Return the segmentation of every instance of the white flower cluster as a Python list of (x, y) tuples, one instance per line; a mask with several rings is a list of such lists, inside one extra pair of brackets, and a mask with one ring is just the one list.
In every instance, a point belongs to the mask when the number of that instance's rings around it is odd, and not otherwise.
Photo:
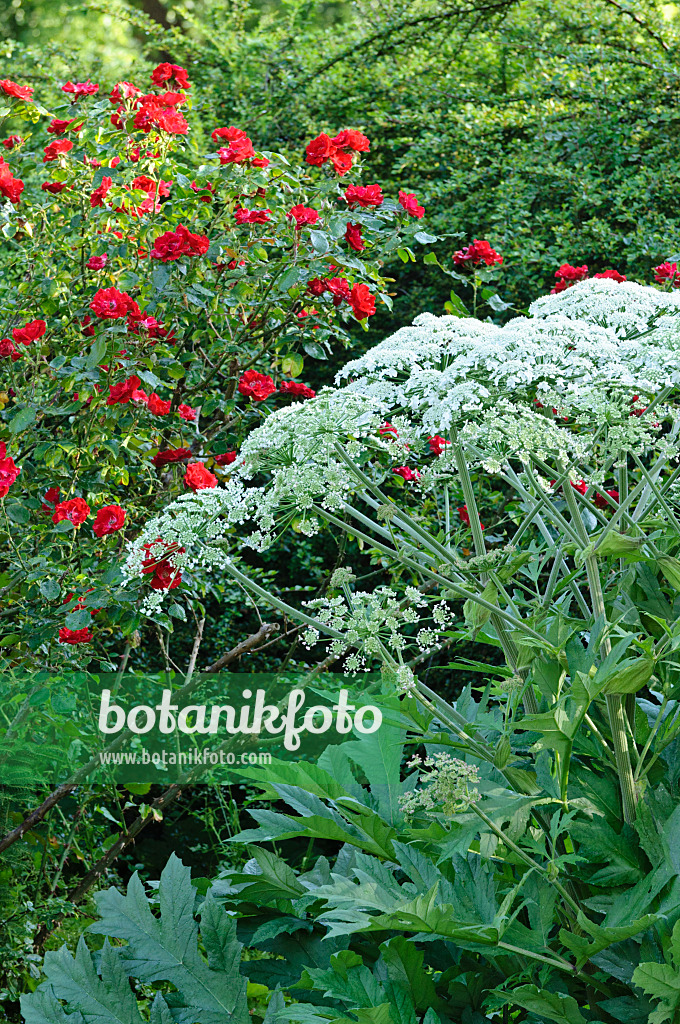
[[(425, 314), (348, 365), (339, 373), (337, 387), (323, 389), (315, 398), (274, 412), (243, 442), (240, 461), (226, 486), (183, 496), (148, 524), (131, 549), (125, 571), (130, 578), (142, 575), (144, 547), (158, 538), (185, 551), (169, 559), (174, 567), (229, 567), (229, 543), (264, 550), (290, 524), (303, 534), (314, 534), (325, 522), (344, 519), (356, 494), (373, 505), (378, 530), (390, 544), (393, 529), (401, 530), (397, 506), (368, 496), (365, 489), (391, 477), (396, 460), (417, 461), (420, 475), (405, 485), (425, 494), (458, 476), (453, 441), (463, 445), (466, 461), (497, 473), (511, 462), (577, 465), (595, 486), (605, 458), (617, 457), (620, 450), (653, 450), (671, 459), (680, 453), (679, 429), (664, 429), (675, 407), (659, 401), (645, 411), (662, 388), (680, 384), (680, 295), (629, 283), (592, 279), (533, 303), (530, 316), (517, 318), (502, 327), (475, 320)], [(396, 611), (396, 598), (384, 591), (354, 596), (350, 611), (346, 594), (315, 610), (343, 633), (345, 648), (361, 649), (358, 660), (373, 655), (382, 642), (398, 655), (406, 642), (401, 627), (421, 620), (412, 606)], [(444, 622), (429, 618), (417, 635), (420, 648), (432, 646)], [(163, 592), (154, 590), (145, 607), (152, 609), (162, 600)], [(538, 484), (550, 494), (550, 483), (538, 476)], [(438, 434), (438, 453), (427, 445)], [(411, 556), (419, 542), (407, 540)], [(315, 642), (312, 625), (304, 639)]]
[(418, 810), (443, 813), (449, 815), (463, 812), (479, 799), (479, 794), (475, 787), (479, 780), (478, 768), (446, 753), (436, 753), (423, 759), (415, 755), (408, 764), (409, 767), (424, 768), (428, 770), (417, 777), (417, 788), (399, 797), (399, 803), (405, 816), (412, 817)]

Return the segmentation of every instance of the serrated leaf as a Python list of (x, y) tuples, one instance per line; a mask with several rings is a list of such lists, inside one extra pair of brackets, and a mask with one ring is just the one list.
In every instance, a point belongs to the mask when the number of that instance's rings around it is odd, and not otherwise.
[(12, 434), (18, 434), (34, 423), (36, 418), (36, 410), (32, 407), (26, 406), (18, 411), (9, 423), (9, 429)]

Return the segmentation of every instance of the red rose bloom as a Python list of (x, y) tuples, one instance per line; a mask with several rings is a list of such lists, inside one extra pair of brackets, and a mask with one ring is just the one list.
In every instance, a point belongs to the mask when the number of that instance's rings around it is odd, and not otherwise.
[(238, 453), (235, 451), (214, 455), (212, 457), (215, 463), (220, 466), (231, 465), (236, 459)]
[(169, 414), (171, 406), (171, 400), (162, 400), (156, 392), (152, 392), (149, 396), (147, 404), (150, 411), (153, 415), (163, 416)]
[(154, 196), (158, 189), (158, 196), (164, 198), (170, 196), (170, 187), (173, 181), (156, 180), (146, 175), (137, 175), (129, 187), (132, 189), (143, 191), (150, 195)]
[(346, 150), (348, 149), (355, 152), (368, 152), (370, 149), (370, 143), (367, 137), (358, 130), (348, 129), (340, 132), (332, 139), (330, 140), (337, 149)]
[(17, 467), (12, 458), (6, 456), (6, 447), (4, 442), (0, 442), (0, 497), (6, 496), (11, 485), (13, 485), (21, 471), (20, 467)]
[(59, 642), (71, 645), (77, 645), (83, 643), (88, 643), (92, 641), (93, 635), (89, 627), (87, 627), (77, 630), (72, 630), (66, 627), (59, 628)]
[(160, 130), (170, 134), (187, 134), (189, 126), (187, 121), (181, 113), (173, 109), (162, 110), (155, 118), (154, 121), (155, 126)]
[(297, 397), (308, 399), (315, 397), (316, 392), (302, 382), (292, 381), (283, 381), (279, 386), (279, 391), (284, 394), (288, 394)]
[(238, 140), (248, 139), (246, 132), (240, 129), (231, 126), (229, 127), (223, 127), (215, 129), (211, 134), (211, 138), (215, 141), (225, 140), (231, 143)]
[(92, 82), (88, 79), (87, 81), (79, 83), (74, 83), (69, 81), (62, 87), (62, 91), (73, 95), (72, 103), (84, 96), (96, 94), (99, 89), (99, 85)]
[(470, 527), (470, 518), (468, 510), (466, 505), (457, 508), (457, 512), (462, 523)]
[(93, 527), (93, 533), (100, 538), (106, 535), (119, 531), (123, 526), (125, 521), (126, 513), (119, 505), (110, 505), (100, 508), (97, 512)]
[(52, 518), (53, 523), (57, 524), (59, 521), (68, 520), (76, 526), (81, 525), (87, 518), (90, 513), (90, 508), (82, 498), (77, 497), (66, 501), (57, 503)]
[(459, 251), (455, 252), (453, 258), (455, 265), (461, 267), (471, 266), (475, 267), (483, 262), (485, 265), (490, 266), (503, 263), (503, 257), (498, 254), (490, 245), (488, 241), (475, 239), (472, 244)]
[(334, 169), (340, 178), (345, 175), (351, 168), (353, 164), (352, 156), (340, 150), (336, 150), (330, 159)]
[(258, 209), (248, 210), (242, 207), (237, 207), (234, 213), (234, 216), (237, 224), (252, 223), (265, 223), (269, 221), (270, 209)]
[(414, 193), (407, 193), (400, 190), (398, 194), (398, 199), (399, 203), (410, 216), (420, 219), (424, 216), (425, 212), (424, 208), (418, 204), (416, 197)]
[(90, 316), (86, 315), (81, 323), (82, 334), (86, 336), (93, 337), (95, 334), (95, 332)]
[(35, 88), (28, 86), (22, 86), (8, 79), (0, 80), (0, 88), (6, 95), (28, 102), (32, 102), (32, 96)]
[(86, 265), (90, 270), (100, 270), (104, 268), (108, 261), (108, 255), (106, 253), (99, 255), (90, 257)]
[(215, 188), (213, 184), (209, 182), (207, 182), (200, 184), (195, 181), (192, 181), (191, 188), (196, 193), (207, 192), (208, 194), (200, 195), (200, 200), (205, 203), (211, 203), (215, 194)]
[(114, 87), (109, 96), (110, 102), (114, 105), (118, 105), (123, 101), (134, 97), (142, 95), (142, 90), (131, 83), (122, 81)]
[(60, 495), (60, 487), (52, 486), (46, 491), (42, 501), (41, 509), (44, 513), (51, 514), (53, 513), (56, 503), (58, 503)]
[(363, 284), (355, 284), (351, 290), (349, 301), (352, 307), (354, 315), (357, 320), (362, 320), (375, 314), (375, 300), (367, 285)]
[(318, 297), (322, 296), (326, 290), (326, 282), (324, 279), (316, 278), (308, 282), (308, 290), (313, 296)]
[(218, 149), (218, 154), (222, 165), (233, 163), (240, 164), (252, 159), (256, 156), (251, 140), (246, 136), (233, 140), (228, 147), (222, 147)]
[(179, 225), (175, 231), (169, 231), (156, 238), (150, 256), (163, 262), (175, 261), (184, 256), (191, 257), (197, 257), (205, 254), (210, 246), (209, 239), (205, 236), (193, 233), (183, 225)]
[(594, 275), (594, 279), (608, 279), (613, 280), (619, 283), (623, 283), (627, 280), (626, 276), (621, 274), (614, 269), (609, 269)]
[(138, 304), (128, 294), (111, 287), (97, 291), (89, 307), (97, 317), (104, 319), (120, 319), (132, 314), (136, 316), (141, 315)]
[(188, 74), (186, 70), (178, 65), (167, 63), (160, 63), (154, 70), (151, 75), (151, 81), (155, 86), (160, 87), (169, 81), (174, 80), (177, 85), (180, 89), (190, 89), (191, 85), (188, 79)]
[(188, 422), (192, 422), (196, 420), (196, 410), (188, 405), (183, 403), (178, 406), (178, 413), (182, 419)]
[(399, 475), (407, 482), (418, 480), (420, 478), (420, 474), (418, 470), (414, 470), (407, 466), (394, 467), (392, 471), (395, 475)]
[[(77, 119), (75, 118), (65, 120), (56, 118), (54, 118), (46, 129), (48, 133), (58, 135), (65, 134), (69, 129), (78, 132), (81, 131), (84, 126), (84, 122), (81, 121), (79, 124), (75, 124)], [(71, 124), (75, 126), (71, 129), (70, 128)]]
[(128, 404), (133, 397), (133, 393), (139, 388), (141, 381), (135, 374), (126, 380), (109, 386), (110, 393), (106, 403), (108, 407), (118, 404)]
[(397, 429), (390, 423), (386, 421), (385, 423), (380, 426), (379, 431), (379, 435), (383, 436), (386, 434), (392, 434), (396, 437), (400, 436), (399, 435)]
[(55, 161), (59, 156), (68, 152), (73, 148), (73, 144), (70, 140), (62, 139), (57, 139), (50, 143), (44, 150), (43, 163)]
[(100, 207), (104, 205), (104, 200), (112, 186), (112, 178), (107, 176), (106, 176), (102, 178), (101, 184), (90, 194), (90, 204), (92, 208)]
[(0, 194), (6, 198), (15, 205), (19, 203), (22, 192), (24, 188), (24, 181), (14, 177), (8, 164), (0, 157)]
[(662, 284), (669, 282), (674, 287), (680, 287), (680, 273), (677, 263), (667, 261), (653, 268), (656, 282)]
[(333, 296), (333, 303), (337, 308), (343, 300), (350, 301), (350, 288), (347, 279), (334, 277), (335, 278), (326, 279), (325, 284), (326, 288)]
[(9, 338), (0, 339), (0, 357), (5, 358), (10, 357), (14, 362), (21, 357), (20, 352), (15, 347), (13, 342)]
[(60, 193), (69, 187), (65, 182), (45, 182), (41, 184), (41, 190), (48, 192), (55, 195)]
[(271, 377), (261, 374), (256, 371), (251, 369), (246, 371), (241, 377), (239, 381), (238, 388), (239, 393), (256, 401), (263, 401), (276, 391), (276, 387)]
[(163, 451), (159, 451), (151, 460), (156, 468), (160, 468), (167, 465), (185, 461), (192, 457), (192, 453), (190, 449), (186, 447), (182, 447), (177, 449), (168, 449)]
[(316, 224), (319, 219), (319, 213), (315, 209), (305, 207), (304, 205), (298, 204), (292, 208), (286, 216), (290, 219), (295, 219), (296, 223), (296, 229), (299, 230), (304, 226)]
[(15, 148), (15, 146), (20, 145), (24, 140), (24, 138), (18, 135), (14, 134), (15, 135), (10, 135), (7, 139), (3, 140), (2, 144), (7, 150), (11, 150)]
[(588, 489), (588, 484), (582, 479), (574, 482), (571, 482), (571, 486), (581, 494), (585, 495)]
[(208, 470), (203, 462), (194, 462), (188, 464), (184, 478), (184, 482), (194, 493), (199, 490), (217, 487), (218, 479)]
[(350, 186), (345, 190), (344, 197), (351, 210), (358, 206), (363, 208), (376, 207), (380, 206), (384, 200), (380, 184), (374, 184), (366, 186)]
[(14, 328), (12, 332), (15, 343), (22, 343), (26, 345), (41, 338), (45, 333), (46, 329), (46, 322), (42, 320), (37, 319), (27, 323), (23, 328)]
[(558, 279), (555, 287), (551, 290), (551, 294), (555, 294), (559, 293), (578, 282), (584, 280), (588, 277), (588, 269), (587, 265), (577, 267), (566, 264), (562, 264), (555, 273), (555, 277)]
[(362, 237), (362, 228), (360, 224), (356, 224), (348, 223), (346, 228), (345, 237), (346, 240), (351, 249), (355, 251), (360, 252), (365, 249), (365, 244)]
[(307, 144), (306, 151), (306, 162), (314, 166), (321, 166), (331, 158), (336, 152), (337, 148), (333, 142), (327, 134), (322, 133)]
[(428, 438), (428, 443), (432, 454), (436, 456), (441, 456), (445, 446), (450, 445), (450, 442), (444, 438), (438, 435), (434, 435), (433, 437)]
[[(598, 493), (595, 497), (595, 506), (600, 509), (607, 509), (612, 507), (603, 494)], [(614, 502), (618, 504), (620, 500), (620, 495), (617, 489), (605, 490), (605, 492)]]

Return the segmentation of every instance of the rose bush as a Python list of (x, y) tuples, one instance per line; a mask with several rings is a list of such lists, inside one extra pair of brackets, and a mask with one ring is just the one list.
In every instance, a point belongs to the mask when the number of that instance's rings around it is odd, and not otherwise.
[[(0, 642), (11, 666), (95, 655), (107, 663), (121, 638), (134, 638), (140, 625), (137, 596), (120, 590), (116, 566), (125, 538), (132, 537), (148, 514), (183, 492), (194, 492), (228, 479), (243, 436), (269, 409), (312, 397), (315, 389), (299, 378), (338, 347), (349, 344), (351, 330), (392, 303), (381, 268), (388, 255), (416, 241), (423, 212), (412, 194), (384, 195), (379, 184), (360, 185), (369, 139), (353, 128), (313, 140), (296, 162), (260, 150), (240, 127), (214, 125), (209, 140), (194, 132), (191, 121), (192, 85), (184, 68), (164, 62), (152, 72), (150, 87), (122, 81), (110, 90), (90, 81), (63, 84), (64, 106), (48, 112), (36, 102), (33, 86), (5, 79), (0, 84), (5, 102), (0, 123), (27, 126), (7, 138), (0, 170), (0, 229), (11, 254), (0, 287), (0, 385), (3, 502), (0, 521), (11, 552), (0, 578), (9, 624)], [(199, 573), (183, 582), (197, 603), (210, 585)], [(85, 607), (62, 603), (65, 592), (85, 595)], [(90, 632), (89, 605), (103, 610)]]

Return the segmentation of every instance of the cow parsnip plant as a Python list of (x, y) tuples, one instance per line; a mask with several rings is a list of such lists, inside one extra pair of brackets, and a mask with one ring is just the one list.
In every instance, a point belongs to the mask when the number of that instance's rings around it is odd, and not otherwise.
[[(588, 728), (606, 756), (615, 756), (625, 822), (632, 823), (647, 767), (657, 757), (651, 739), (640, 758), (630, 744), (635, 693), (655, 677), (666, 707), (674, 680), (677, 641), (674, 617), (642, 614), (632, 592), (661, 570), (673, 585), (680, 582), (679, 565), (672, 555), (679, 540), (675, 460), (680, 452), (677, 392), (680, 369), (680, 304), (677, 295), (629, 283), (589, 281), (535, 302), (530, 315), (503, 325), (426, 314), (340, 371), (341, 386), (324, 390), (312, 401), (275, 413), (243, 443), (240, 463), (226, 487), (182, 498), (147, 525), (130, 554), (126, 570), (130, 578), (141, 575), (151, 553), (181, 569), (199, 566), (229, 573), (247, 589), (306, 624), (308, 644), (324, 638), (352, 672), (380, 661), (403, 690), (460, 732), (465, 728), (454, 709), (442, 708), (414, 677), (408, 660), (440, 645), (450, 634), (461, 605), (470, 630), (501, 646), (514, 684), (521, 690), (527, 715), (522, 727), (541, 734), (540, 745), (556, 751), (561, 798), (568, 804), (569, 754), (577, 729)], [(290, 524), (310, 535), (324, 528), (348, 532), (372, 547), (391, 581), (369, 593), (353, 592), (351, 571), (335, 574), (336, 594), (311, 608), (291, 608), (250, 579), (229, 549), (228, 532), (252, 524), (244, 542), (262, 551)], [(484, 537), (472, 474), (499, 477), (509, 491), (503, 534)], [(587, 674), (568, 665), (567, 644), (592, 651)], [(606, 705), (606, 737), (594, 723), (590, 708)], [(459, 526), (470, 524), (474, 555), (462, 544)], [(147, 612), (160, 606), (164, 596), (158, 591), (145, 599)], [(396, 496), (391, 486), (396, 474), (405, 485)], [(501, 768), (512, 776), (514, 761)]]

